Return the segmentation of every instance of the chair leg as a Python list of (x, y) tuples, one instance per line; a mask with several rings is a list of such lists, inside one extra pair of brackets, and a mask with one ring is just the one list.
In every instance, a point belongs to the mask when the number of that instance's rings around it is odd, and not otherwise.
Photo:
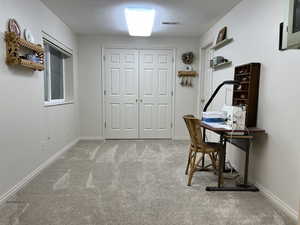
[(197, 152), (196, 151), (192, 152), (195, 154), (192, 155), (192, 159), (190, 167), (188, 182), (188, 186), (191, 186), (192, 178), (194, 173), (196, 169), (196, 162), (195, 164), (197, 156)]
[(205, 153), (203, 153), (202, 156), (202, 168), (206, 167), (205, 166)]
[(190, 165), (192, 152), (192, 147), (190, 146), (188, 158), (187, 166), (186, 167), (185, 174), (188, 175), (188, 173)]
[(198, 170), (198, 168), (199, 166), (201, 170), (202, 168), (203, 170), (202, 166), (200, 167), (200, 164), (202, 161), (203, 160), (202, 157), (198, 157), (200, 158), (196, 161), (196, 165), (195, 165)]
[(212, 162), (212, 165), (215, 171), (217, 170), (215, 157), (214, 157), (213, 153), (210, 153), (209, 155)]

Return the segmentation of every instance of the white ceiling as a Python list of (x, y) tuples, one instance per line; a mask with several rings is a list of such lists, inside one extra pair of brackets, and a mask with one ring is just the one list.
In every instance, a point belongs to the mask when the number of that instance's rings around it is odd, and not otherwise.
[[(146, 0), (142, 1), (124, 0), (41, 0), (75, 32), (79, 34), (94, 34), (117, 35), (128, 35), (124, 12), (124, 8), (129, 7), (141, 7), (154, 8), (156, 12), (155, 22), (152, 36), (199, 36), (202, 34), (221, 17), (225, 15), (231, 8), (242, 0)], [(180, 22), (180, 25), (162, 25), (162, 21)]]

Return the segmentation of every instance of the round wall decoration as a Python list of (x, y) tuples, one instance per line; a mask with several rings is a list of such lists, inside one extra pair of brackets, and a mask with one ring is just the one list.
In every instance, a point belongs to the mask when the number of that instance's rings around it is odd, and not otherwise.
[(193, 63), (194, 55), (192, 52), (187, 52), (189, 53), (184, 53), (182, 56), (182, 60), (184, 64), (188, 64), (189, 65)]
[(17, 34), (16, 35), (20, 37), (21, 33), (21, 30), (19, 25), (15, 19), (9, 19), (8, 26), (8, 28), (9, 32), (13, 32)]

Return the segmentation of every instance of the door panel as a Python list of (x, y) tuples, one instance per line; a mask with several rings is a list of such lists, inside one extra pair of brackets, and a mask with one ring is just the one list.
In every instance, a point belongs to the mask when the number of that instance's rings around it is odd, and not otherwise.
[(144, 84), (143, 88), (141, 88), (142, 95), (145, 96), (150, 96), (154, 97), (154, 70), (151, 68), (145, 68), (143, 71), (143, 76)]
[(154, 122), (153, 118), (154, 114), (154, 105), (150, 103), (151, 104), (144, 104), (143, 111), (142, 113), (146, 119), (148, 120), (144, 121), (144, 130), (153, 130), (154, 128)]
[(133, 68), (125, 68), (124, 73), (125, 79), (124, 94), (127, 96), (136, 96), (136, 88), (133, 81), (134, 81), (135, 77), (135, 69)]
[(120, 96), (121, 93), (120, 88), (121, 84), (120, 83), (120, 75), (121, 77), (120, 72), (121, 74), (120, 68), (112, 68), (109, 75), (111, 78), (110, 85), (111, 83), (111, 88), (110, 92), (112, 96)]
[(138, 50), (120, 49), (106, 49), (105, 52), (105, 86), (106, 95), (104, 104), (106, 109), (105, 117), (106, 123), (105, 134), (106, 138), (138, 138), (138, 105), (137, 101), (138, 97)]
[(110, 124), (111, 129), (116, 130), (121, 130), (121, 122), (120, 124), (121, 116), (121, 104), (117, 103), (111, 103), (110, 106), (110, 112), (112, 116), (111, 117), (111, 126)]
[(137, 118), (136, 118), (131, 115), (135, 115), (136, 111), (136, 104), (134, 103), (125, 103), (124, 106), (124, 117), (126, 118), (124, 122), (124, 129), (128, 131), (131, 130), (131, 131), (136, 129), (136, 122)]
[(171, 138), (171, 97), (172, 65), (172, 51), (168, 50), (140, 50), (140, 75), (139, 73), (140, 80), (140, 97), (141, 101), (140, 106), (140, 138)]
[(167, 96), (168, 94), (169, 89), (168, 88), (168, 70), (164, 69), (163, 70), (159, 70), (158, 73), (158, 86), (159, 96)]

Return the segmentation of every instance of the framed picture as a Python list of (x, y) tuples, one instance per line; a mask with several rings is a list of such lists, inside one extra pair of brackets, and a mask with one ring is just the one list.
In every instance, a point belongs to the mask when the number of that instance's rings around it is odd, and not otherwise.
[(216, 44), (217, 44), (226, 39), (227, 35), (227, 27), (222, 28), (219, 32), (218, 35), (216, 42)]

